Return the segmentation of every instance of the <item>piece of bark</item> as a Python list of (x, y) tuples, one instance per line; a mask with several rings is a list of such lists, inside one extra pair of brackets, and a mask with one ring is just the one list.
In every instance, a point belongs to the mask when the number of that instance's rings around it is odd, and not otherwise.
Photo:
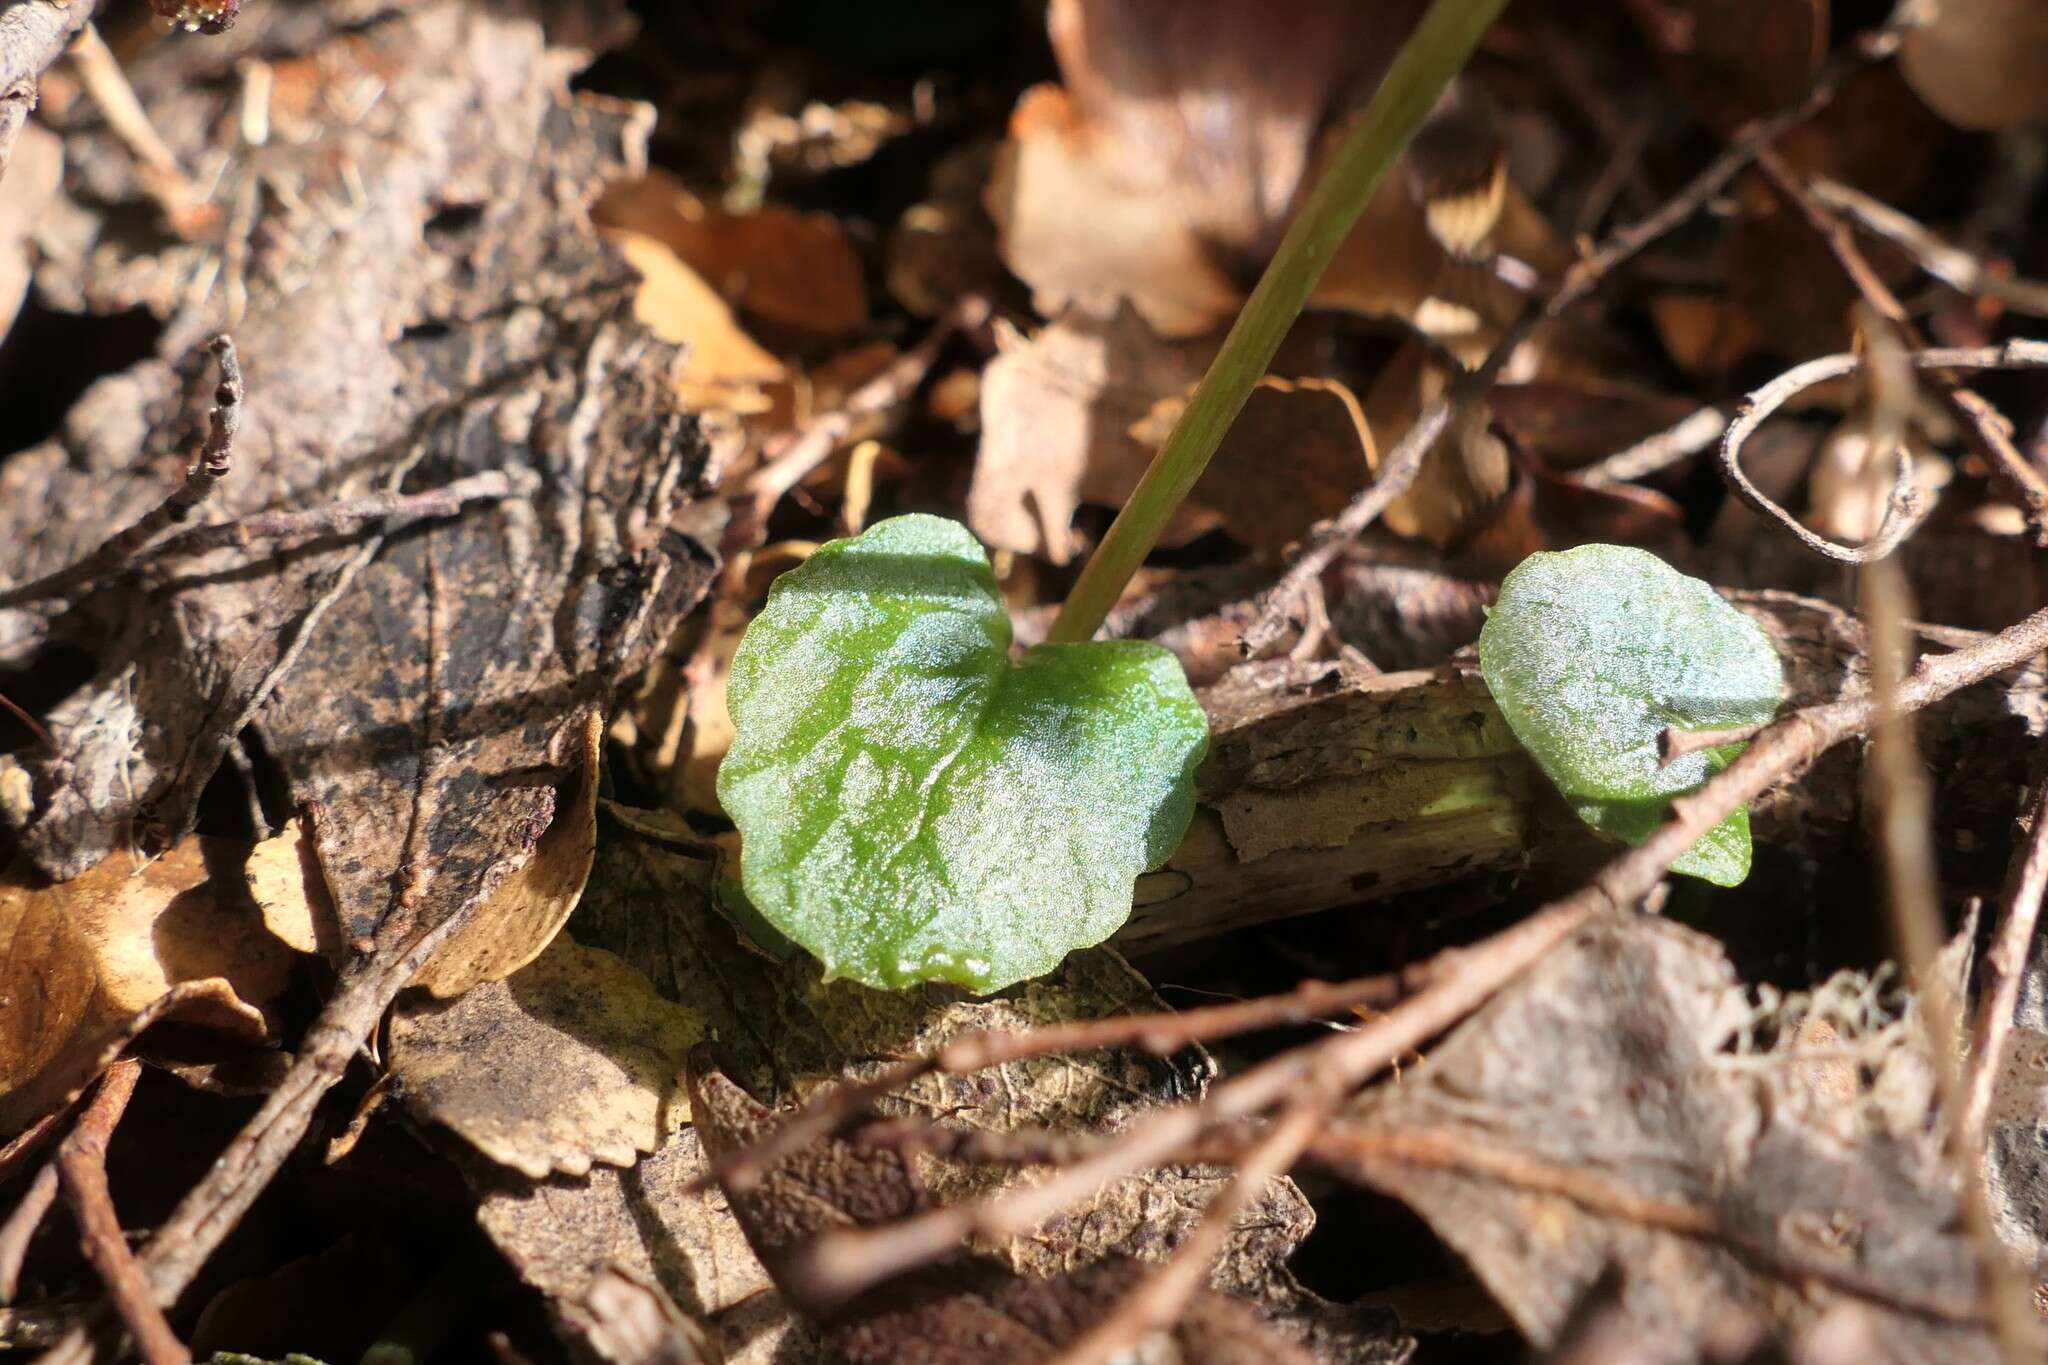
[[(39, 815), (26, 846), (49, 874), (67, 876), (114, 847), (188, 824), (200, 789), (246, 719), (285, 772), (291, 796), (320, 809), (315, 835), (347, 940), (362, 939), (411, 891), (408, 911), (428, 923), (479, 897), (531, 853), (590, 715), (705, 582), (709, 557), (663, 528), (702, 470), (705, 447), (668, 383), (675, 353), (632, 320), (633, 275), (590, 227), (586, 206), (606, 179), (641, 169), (649, 111), (566, 91), (575, 58), (549, 48), (533, 20), (448, 0), (362, 18), (354, 6), (260, 7), (223, 38), (158, 46), (129, 72), (163, 138), (187, 165), (225, 158), (219, 193), (235, 203), (224, 244), (121, 243), (91, 203), (135, 197), (133, 177), (99, 139), (77, 133), (38, 288), (62, 304), (148, 303), (171, 315), (160, 354), (180, 358), (194, 336), (233, 322), (250, 388), (234, 469), (207, 508), (218, 521), (374, 492), (424, 490), (490, 469), (530, 475), (536, 491), (384, 538), (375, 531), (248, 550), (230, 546), (123, 577), (49, 611), (0, 612), (0, 659), (27, 670), (69, 643), (90, 642), (101, 669), (48, 717), (63, 751), (41, 771)], [(163, 495), (203, 419), (210, 378), (177, 358), (147, 362), (90, 389), (58, 435), (0, 470), (0, 572), (19, 582), (72, 560)], [(296, 136), (243, 143), (231, 67), (251, 42), (308, 57), (276, 107), (300, 110)], [(372, 76), (380, 98), (358, 109), (343, 98)], [(266, 186), (284, 186), (312, 218), (288, 209)]]
[[(1187, 837), (1165, 868), (1138, 879), (1133, 917), (1113, 940), (1125, 952), (1145, 952), (1284, 917), (1386, 898), (1404, 891), (1519, 870), (1546, 859), (1582, 858), (1598, 848), (1519, 747), (1469, 662), (1432, 671), (1374, 675), (1280, 660), (1241, 668), (1201, 695), (1213, 725), (1211, 754), (1198, 774), (1198, 807)], [(1995, 887), (2026, 772), (2029, 741), (2048, 731), (2047, 682), (2038, 664), (1965, 691), (1923, 716), (1921, 730), (1953, 874), (1979, 874)], [(1736, 599), (1770, 634), (1786, 664), (1789, 708), (1825, 701), (1864, 684), (1857, 625), (1826, 604), (1782, 594), (1752, 594)], [(1801, 846), (1818, 858), (1841, 852), (1860, 829), (1859, 755), (1847, 745), (1756, 803), (1751, 818), (1758, 841)], [(1927, 627), (1920, 646), (1934, 651), (1975, 638), (1968, 633)]]

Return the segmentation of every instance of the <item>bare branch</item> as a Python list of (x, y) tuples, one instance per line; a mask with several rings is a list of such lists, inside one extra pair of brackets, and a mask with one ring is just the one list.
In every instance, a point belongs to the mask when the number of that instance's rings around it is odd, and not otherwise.
[(98, 1091), (72, 1133), (61, 1143), (54, 1163), (79, 1228), (85, 1253), (107, 1288), (108, 1295), (135, 1342), (137, 1352), (148, 1365), (185, 1365), (191, 1356), (167, 1323), (133, 1256), (112, 1203), (105, 1168), (107, 1144), (131, 1096), (140, 1073), (140, 1064), (131, 1059), (116, 1063), (102, 1078)]
[(2048, 283), (1996, 274), (1977, 256), (1943, 239), (1912, 218), (1880, 200), (1837, 180), (1814, 176), (1806, 186), (1820, 203), (1851, 220), (1857, 227), (1899, 246), (1912, 256), (1924, 272), (1964, 294), (1995, 299), (2009, 310), (2048, 319)]
[(126, 568), (158, 535), (187, 520), (231, 471), (234, 439), (239, 431), (245, 396), (244, 383), (233, 340), (225, 334), (216, 337), (206, 346), (218, 363), (220, 375), (209, 420), (209, 431), (182, 483), (155, 508), (73, 565), (0, 593), (0, 610), (67, 594), (98, 582)]
[[(1796, 395), (1823, 382), (1857, 372), (1866, 362), (1862, 355), (1843, 353), (1797, 365), (1744, 397), (1721, 440), (1719, 467), (1731, 490), (1746, 505), (1780, 525), (1813, 552), (1844, 563), (1863, 564), (1884, 557), (1913, 530), (1924, 511), (1903, 477), (1894, 489), (1892, 501), (1878, 535), (1862, 546), (1844, 546), (1811, 532), (1752, 482), (1740, 463), (1741, 448), (1763, 421)], [(1910, 359), (1916, 371), (2048, 368), (2048, 343), (2017, 339), (1998, 346), (1975, 348), (1934, 348), (1915, 352)]]
[(54, 3), (50, 0), (20, 0), (0, 8), (0, 182), (4, 180), (11, 152), (28, 115), (37, 104), (40, 77), (56, 62), (76, 35), (93, 19), (98, 0), (70, 0), (66, 3)]
[(1983, 961), (1984, 979), (1973, 1029), (1969, 1070), (1963, 1092), (1964, 1140), (1959, 1159), (1973, 1163), (1980, 1161), (1993, 1091), (2004, 1065), (2023, 977), (2041, 913), (2044, 889), (2048, 889), (2048, 780), (2042, 781), (2036, 792), (2024, 845), (2013, 865), (1995, 938)]

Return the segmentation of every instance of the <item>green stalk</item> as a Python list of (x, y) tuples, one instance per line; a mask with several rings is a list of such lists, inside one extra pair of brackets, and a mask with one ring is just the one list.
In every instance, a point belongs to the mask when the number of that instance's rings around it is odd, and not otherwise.
[(1074, 642), (1091, 638), (1158, 539), (1170, 516), (1191, 491), (1337, 249), (1387, 173), (1501, 9), (1506, 0), (1435, 0), (1399, 53), (1377, 91), (1302, 206), (1180, 418), (1080, 576), (1047, 635), (1048, 642)]

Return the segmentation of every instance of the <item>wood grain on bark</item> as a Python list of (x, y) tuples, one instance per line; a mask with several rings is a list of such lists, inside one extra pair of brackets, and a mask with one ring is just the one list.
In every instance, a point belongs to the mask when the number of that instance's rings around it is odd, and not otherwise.
[[(1133, 917), (1113, 941), (1127, 952), (1158, 950), (1260, 922), (1382, 899), (1404, 892), (1586, 856), (1593, 840), (1517, 745), (1470, 662), (1461, 660), (1438, 670), (1361, 675), (1334, 665), (1275, 661), (1244, 667), (1202, 694), (1212, 722), (1212, 751), (1198, 777), (1198, 809), (1188, 835), (1166, 867), (1138, 880)], [(2044, 676), (2038, 665), (1967, 691), (1925, 714), (1922, 731), (1947, 848), (1968, 862), (1975, 853), (1994, 887), (2026, 774), (2027, 740), (2048, 731)], [(1787, 665), (1788, 709), (1857, 694), (1864, 684), (1858, 623), (1827, 604), (1785, 594), (1748, 594), (1736, 600), (1769, 631)], [(1763, 843), (1795, 844), (1823, 858), (1856, 836), (1860, 815), (1859, 754), (1846, 747), (1827, 756), (1805, 778), (1769, 793), (1753, 810), (1753, 833)], [(1979, 638), (1972, 633), (1929, 627), (1920, 635), (1923, 649), (1937, 651)]]

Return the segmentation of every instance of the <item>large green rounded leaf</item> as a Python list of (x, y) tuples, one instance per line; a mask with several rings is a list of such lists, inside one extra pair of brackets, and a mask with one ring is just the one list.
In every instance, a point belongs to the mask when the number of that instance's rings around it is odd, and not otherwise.
[(1207, 721), (1173, 656), (1148, 642), (1110, 642), (1041, 646), (1011, 662), (1009, 624), (982, 548), (957, 522), (915, 514), (882, 521), (857, 537), (828, 543), (776, 582), (735, 656), (727, 694), (737, 736), (718, 774), (718, 796), (742, 833), (742, 886), (757, 911), (836, 974), (888, 989), (941, 978), (984, 992), (1052, 970), (1069, 951), (1102, 941), (1128, 918), (1134, 879), (1171, 855), (1192, 816), (1192, 772), (1207, 748)]
[[(1482, 676), (1517, 739), (1588, 824), (1631, 842), (1641, 842), (1664, 820), (1672, 797), (1695, 789), (1739, 754), (1740, 744), (1694, 753), (1660, 768), (1657, 741), (1662, 730), (1712, 731), (1760, 725), (1773, 718), (1783, 695), (1782, 663), (1762, 629), (1702, 581), (1681, 574), (1647, 551), (1593, 544), (1566, 552), (1533, 554), (1508, 575), (1479, 639)], [(1751, 857), (1747, 808), (1743, 808), (1705, 835), (1673, 868), (1726, 886), (1747, 876)]]

